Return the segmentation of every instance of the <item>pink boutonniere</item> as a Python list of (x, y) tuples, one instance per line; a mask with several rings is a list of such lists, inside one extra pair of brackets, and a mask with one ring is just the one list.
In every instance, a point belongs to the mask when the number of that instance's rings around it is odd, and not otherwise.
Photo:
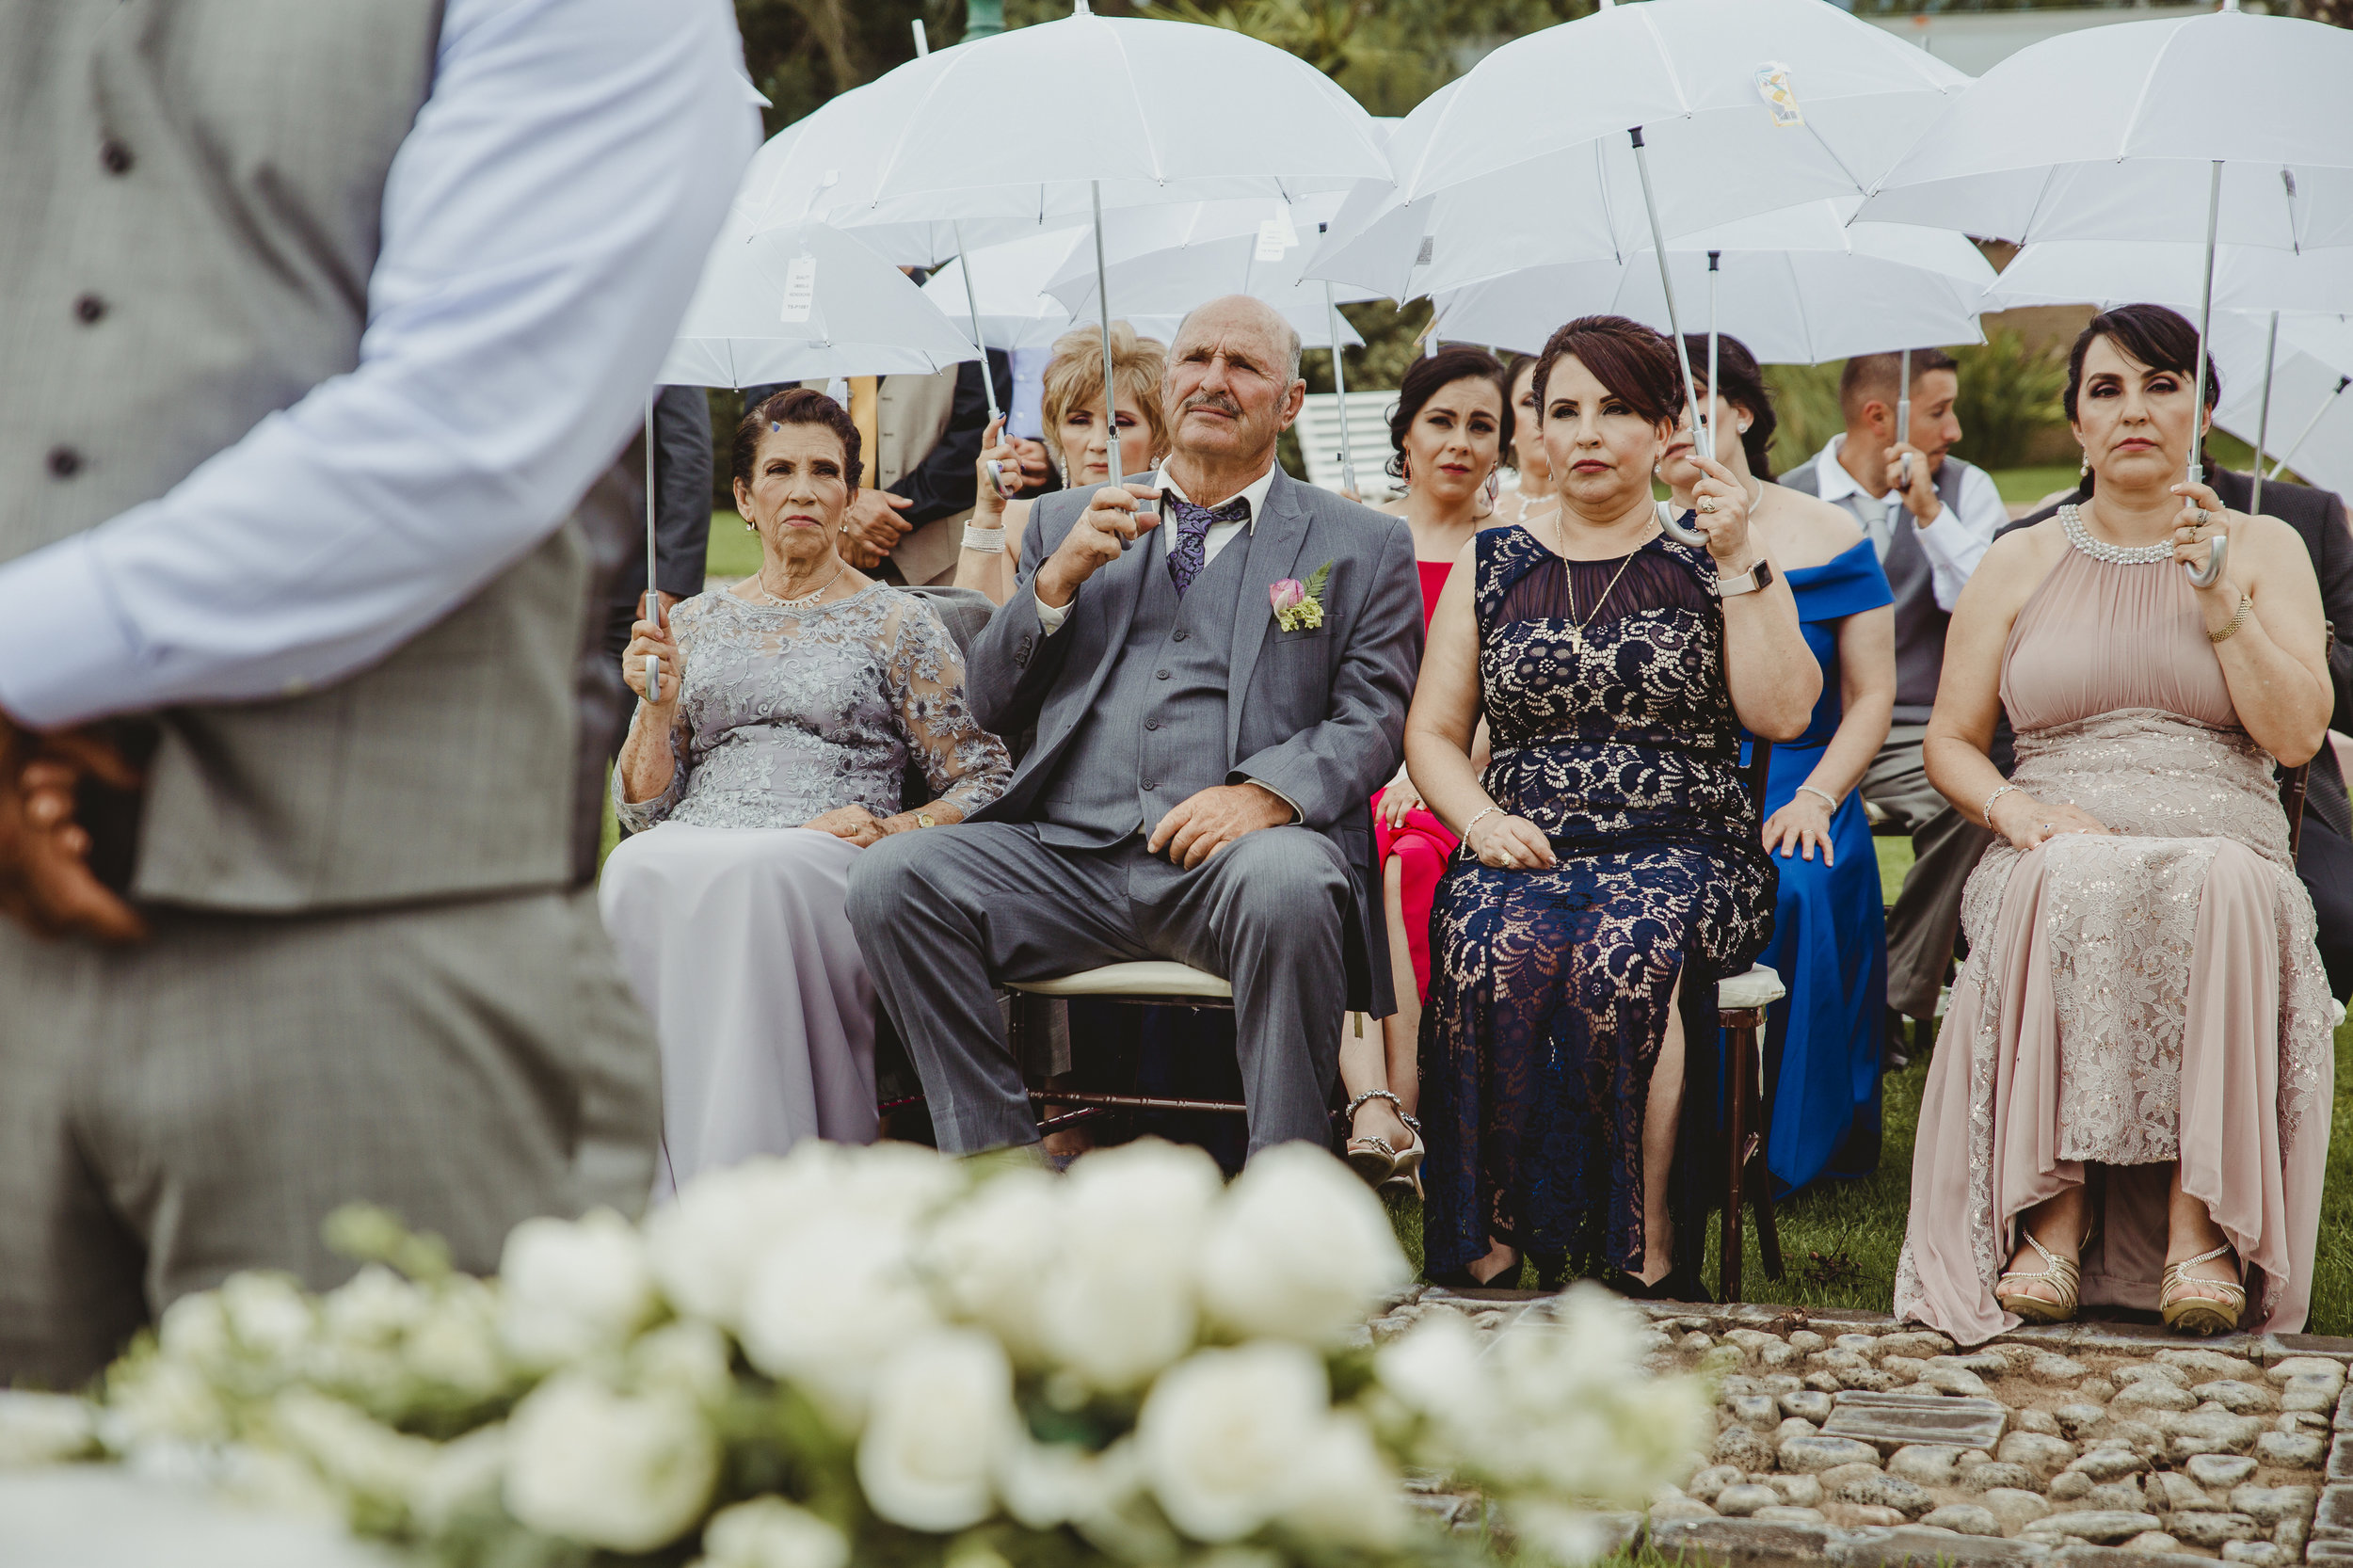
[(1303, 584), (1299, 580), (1287, 578), (1273, 584), (1270, 588), (1271, 604), (1279, 627), (1286, 632), (1314, 629), (1323, 624), (1323, 607), (1321, 596), (1328, 581), (1334, 563), (1327, 561)]

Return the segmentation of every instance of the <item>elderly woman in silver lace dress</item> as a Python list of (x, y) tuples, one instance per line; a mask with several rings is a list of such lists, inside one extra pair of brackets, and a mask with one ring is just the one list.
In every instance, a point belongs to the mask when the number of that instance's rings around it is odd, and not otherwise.
[[(666, 629), (640, 621), (625, 656), (625, 677), (641, 699), (612, 780), (616, 814), (634, 832), (605, 863), (600, 906), (633, 988), (656, 1021), (664, 1056), (665, 1155), (658, 1196), (703, 1170), (789, 1148), (805, 1137), (870, 1143), (878, 1129), (872, 1061), (874, 992), (843, 910), (850, 867), (862, 849), (888, 835), (954, 823), (1001, 792), (1011, 771), (1003, 745), (976, 724), (962, 696), (963, 665), (946, 628), (922, 600), (859, 575), (836, 550), (860, 476), (860, 437), (847, 414), (823, 392), (794, 388), (748, 412), (733, 442), (737, 506), (762, 542), (762, 567), (752, 579), (680, 603)], [(902, 810), (903, 777), (912, 760), (935, 799)]]

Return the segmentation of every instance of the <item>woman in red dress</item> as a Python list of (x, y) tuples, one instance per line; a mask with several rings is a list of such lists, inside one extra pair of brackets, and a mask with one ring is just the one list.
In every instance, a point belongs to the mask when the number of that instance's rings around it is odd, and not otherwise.
[[(1375, 1186), (1409, 1188), (1418, 1196), (1423, 1148), (1412, 1116), (1418, 1098), (1417, 1052), (1422, 1000), (1430, 984), (1430, 918), (1438, 877), (1458, 840), (1426, 808), (1403, 768), (1372, 801), (1398, 1005), (1378, 1036), (1344, 1034), (1338, 1068), (1350, 1098), (1349, 1162)], [(1412, 527), (1427, 624), (1453, 563), (1477, 529), (1494, 520), (1498, 463), (1512, 442), (1513, 424), (1505, 368), (1486, 352), (1459, 346), (1417, 360), (1404, 376), (1389, 424), (1394, 450), (1387, 471), (1407, 487), (1401, 509)]]

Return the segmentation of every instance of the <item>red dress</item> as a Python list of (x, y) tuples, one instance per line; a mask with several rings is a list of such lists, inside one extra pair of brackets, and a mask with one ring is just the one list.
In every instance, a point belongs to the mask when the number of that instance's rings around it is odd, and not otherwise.
[[(1388, 858), (1395, 855), (1401, 865), (1402, 915), (1419, 998), (1427, 1000), (1431, 978), (1430, 924), (1436, 886), (1445, 864), (1459, 842), (1440, 820), (1424, 808), (1411, 810), (1401, 827), (1392, 830), (1378, 817), (1379, 792), (1374, 795), (1376, 844), (1385, 875)], [(1453, 563), (1417, 561), (1427, 630)]]

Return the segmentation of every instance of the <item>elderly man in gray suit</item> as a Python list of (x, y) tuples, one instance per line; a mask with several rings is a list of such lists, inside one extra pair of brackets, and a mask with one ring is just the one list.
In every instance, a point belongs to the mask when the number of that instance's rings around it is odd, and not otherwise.
[[(992, 987), (1119, 961), (1171, 958), (1231, 979), (1252, 1151), (1289, 1139), (1324, 1141), (1344, 1009), (1393, 1010), (1368, 800), (1395, 769), (1424, 633), (1412, 538), (1404, 522), (1289, 478), (1274, 462), (1277, 439), (1302, 408), (1298, 336), (1263, 302), (1237, 296), (1200, 306), (1177, 331), (1165, 392), (1175, 434), (1172, 456), (1147, 481), (1056, 494), (1039, 501), (1019, 568), (1020, 588), (971, 648), (966, 688), (980, 721), (1003, 736), (1036, 735), (1004, 795), (963, 824), (888, 838), (862, 855), (851, 879), (849, 912), (885, 1002), (920, 1071), (941, 1148), (966, 1154), (1038, 1140), (1026, 1089), (1006, 1040)], [(1278, 614), (1272, 595), (1289, 582), (1312, 590), (1311, 606)], [(1158, 490), (1163, 515), (1137, 508)]]

